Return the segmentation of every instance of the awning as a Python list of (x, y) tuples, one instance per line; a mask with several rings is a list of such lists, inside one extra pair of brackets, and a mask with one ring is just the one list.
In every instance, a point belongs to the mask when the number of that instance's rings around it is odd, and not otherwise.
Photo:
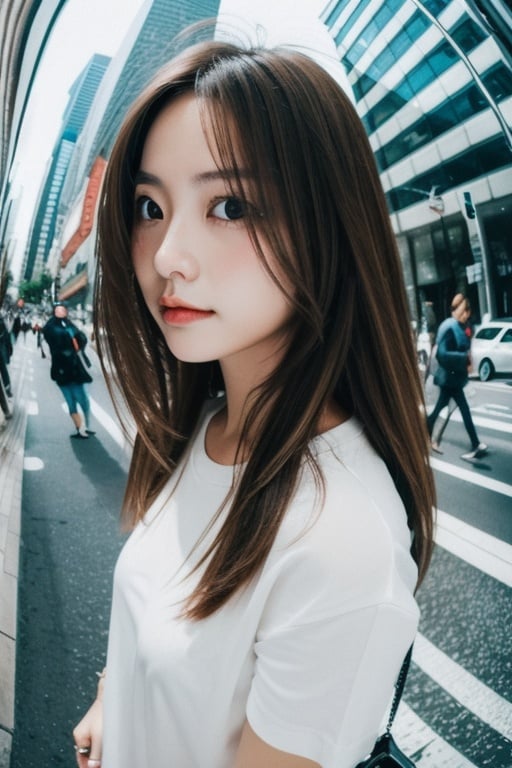
[(99, 156), (96, 159), (92, 167), (84, 198), (79, 226), (65, 246), (61, 254), (61, 267), (65, 267), (80, 246), (87, 238), (90, 234), (93, 226), (94, 216), (97, 200), (103, 177), (107, 163), (105, 159)]
[(87, 268), (74, 276), (62, 287), (58, 293), (58, 300), (62, 301), (68, 299), (83, 289), (87, 287), (88, 283), (88, 277)]

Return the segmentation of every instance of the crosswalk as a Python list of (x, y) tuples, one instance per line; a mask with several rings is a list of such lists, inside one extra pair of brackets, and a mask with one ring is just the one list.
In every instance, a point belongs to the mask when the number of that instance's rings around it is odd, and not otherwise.
[[(483, 768), (487, 766), (494, 768), (510, 768), (512, 764), (512, 702), (498, 693), (433, 644), (421, 631), (417, 637), (413, 652), (413, 665), (425, 675), (470, 715), (488, 728), (491, 733), (500, 737), (501, 754), (498, 763), (494, 749), (486, 762), (473, 762), (430, 727), (428, 712), (422, 717), (407, 704), (407, 687), (405, 699), (401, 704), (394, 729), (395, 737), (406, 753), (412, 757), (419, 768)], [(512, 587), (512, 546), (471, 526), (444, 512), (439, 509), (436, 530), (436, 543), (447, 551), (508, 588)], [(422, 690), (417, 697), (422, 708)], [(512, 693), (512, 681), (508, 691)], [(499, 642), (504, 639), (495, 638)]]
[[(480, 627), (479, 648), (476, 653), (486, 660), (468, 669), (467, 658), (457, 659), (457, 646), (452, 642), (446, 644), (456, 651), (449, 655), (428, 638), (424, 632), (419, 633), (414, 647), (411, 671), (394, 728), (395, 737), (406, 753), (422, 768), (512, 768), (512, 665), (510, 660), (503, 662), (503, 647), (510, 647), (512, 616), (510, 605), (512, 582), (512, 545), (475, 527), (443, 510), (437, 510), (435, 541), (444, 560), (452, 557), (460, 564), (453, 570), (467, 570), (468, 582), (453, 584), (452, 606), (458, 603), (458, 590), (462, 587), (470, 592), (464, 598), (477, 601), (487, 595), (488, 603), (482, 612), (489, 623), (488, 629)], [(468, 485), (474, 493), (490, 492), (500, 508), (509, 510), (512, 521), (512, 485), (483, 472), (464, 467), (449, 460), (432, 457), (431, 464), (435, 472)], [(512, 432), (512, 408), (502, 404), (489, 402), (470, 406), (474, 422), (478, 429), (489, 431), (506, 439)], [(502, 654), (494, 665), (494, 676), (488, 675), (495, 647)], [(466, 622), (458, 621), (468, 629), (468, 645), (476, 641), (471, 635), (471, 619)], [(496, 392), (511, 391), (506, 385), (496, 383), (493, 388)], [(456, 410), (451, 417), (454, 422), (462, 422), (461, 414)], [(447, 632), (453, 631), (448, 617), (443, 617)], [(492, 596), (496, 592), (501, 597), (493, 607)], [(462, 635), (458, 640), (460, 647), (464, 647), (466, 639)], [(508, 606), (508, 611), (504, 616), (503, 605)], [(508, 626), (508, 631), (497, 631)]]

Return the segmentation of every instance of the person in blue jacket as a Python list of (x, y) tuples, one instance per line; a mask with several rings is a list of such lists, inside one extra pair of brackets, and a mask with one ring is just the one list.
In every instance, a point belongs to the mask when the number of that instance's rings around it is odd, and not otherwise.
[(443, 321), (439, 327), (436, 339), (438, 368), (434, 377), (434, 382), (440, 389), (438, 400), (433, 410), (427, 417), (428, 434), (432, 435), (435, 423), (440, 413), (448, 404), (451, 398), (455, 401), (460, 410), (466, 430), (471, 442), (471, 450), (461, 456), (464, 460), (471, 460), (482, 456), (487, 452), (488, 446), (479, 440), (471, 415), (470, 409), (464, 393), (464, 388), (468, 381), (468, 369), (471, 363), (470, 355), (471, 335), (468, 331), (468, 322), (471, 312), (469, 301), (464, 295), (459, 293), (453, 299), (451, 305), (451, 316)]

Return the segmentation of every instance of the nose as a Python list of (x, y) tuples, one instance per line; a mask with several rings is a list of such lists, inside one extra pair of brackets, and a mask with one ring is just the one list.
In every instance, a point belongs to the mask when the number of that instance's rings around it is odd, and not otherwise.
[(186, 281), (191, 281), (197, 278), (199, 271), (199, 264), (194, 254), (193, 241), (192, 243), (193, 232), (184, 220), (173, 219), (166, 231), (164, 237), (157, 250), (154, 257), (154, 266), (159, 275), (166, 279), (177, 276)]

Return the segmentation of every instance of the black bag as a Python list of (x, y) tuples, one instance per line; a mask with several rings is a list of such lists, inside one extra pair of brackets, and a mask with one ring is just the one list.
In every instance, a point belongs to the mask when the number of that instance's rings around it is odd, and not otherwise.
[(385, 733), (378, 738), (370, 756), (358, 764), (355, 768), (415, 768), (415, 764), (404, 754), (396, 744), (391, 733), (391, 729), (398, 707), (402, 694), (412, 654), (412, 645), (403, 662), (395, 687), (395, 692)]
[(466, 371), (462, 372), (453, 370), (449, 370), (439, 365), (434, 375), (434, 383), (439, 387), (445, 387), (454, 389), (459, 388), (465, 385), (467, 379), (467, 375)]

